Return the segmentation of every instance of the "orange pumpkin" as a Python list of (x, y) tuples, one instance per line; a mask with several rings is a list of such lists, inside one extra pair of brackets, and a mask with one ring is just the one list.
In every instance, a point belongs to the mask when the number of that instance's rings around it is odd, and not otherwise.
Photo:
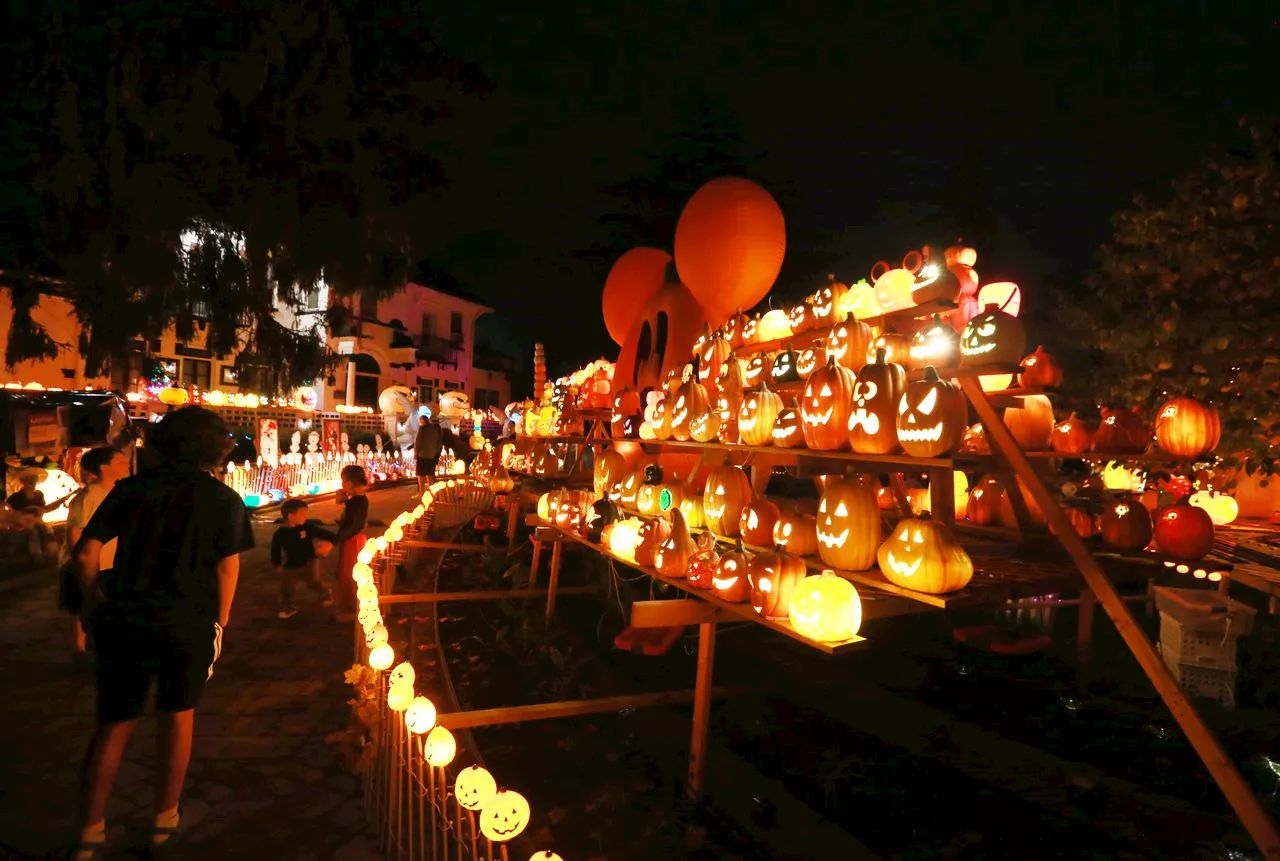
[(756, 497), (743, 508), (740, 518), (740, 535), (744, 544), (756, 547), (768, 547), (774, 545), (773, 532), (780, 513), (777, 505), (764, 497)]
[(967, 511), (967, 516), (970, 521), (978, 525), (991, 525), (1000, 521), (1005, 494), (1003, 486), (995, 476), (985, 476), (970, 490)]
[(682, 383), (674, 396), (670, 409), (671, 436), (678, 440), (685, 441), (691, 438), (690, 424), (693, 419), (706, 413), (710, 407), (707, 391), (703, 385), (691, 377), (688, 381)]
[(905, 367), (910, 361), (910, 339), (905, 335), (891, 328), (886, 328), (881, 334), (874, 338), (868, 348), (866, 362), (876, 361), (877, 354), (882, 349), (885, 353), (885, 362), (897, 364)]
[(1153, 533), (1153, 523), (1149, 512), (1135, 496), (1122, 496), (1104, 509), (1100, 522), (1100, 532), (1102, 539), (1107, 545), (1124, 550), (1143, 550), (1151, 540)]
[(880, 349), (874, 361), (864, 366), (856, 375), (848, 424), (850, 446), (854, 452), (869, 454), (889, 454), (898, 449), (896, 423), (897, 410), (906, 386), (906, 371), (899, 365), (885, 361), (885, 351)]
[(800, 408), (798, 400), (793, 398), (791, 405), (779, 412), (771, 433), (771, 441), (774, 446), (782, 448), (794, 448), (804, 444), (803, 425)]
[(807, 567), (802, 559), (779, 548), (771, 552), (760, 553), (752, 558), (748, 565), (748, 578), (750, 586), (750, 601), (754, 610), (767, 619), (779, 620), (788, 618), (794, 589), (807, 574)]
[(964, 588), (971, 579), (974, 571), (973, 564), (966, 551), (958, 544), (953, 542), (939, 523), (930, 519), (904, 518), (877, 551), (877, 560), (881, 574), (890, 582), (900, 587), (930, 594), (942, 594)]
[(836, 450), (845, 446), (849, 440), (847, 428), (855, 379), (854, 374), (845, 366), (838, 364), (834, 356), (829, 356), (826, 366), (814, 372), (806, 382), (801, 403), (801, 414), (806, 445), (813, 450)]
[(718, 380), (722, 365), (732, 354), (732, 347), (720, 332), (712, 332), (709, 325), (704, 329), (703, 342), (696, 353), (697, 365), (697, 379), (705, 383), (713, 383)]
[(1081, 419), (1073, 412), (1067, 419), (1057, 424), (1052, 435), (1051, 446), (1053, 451), (1064, 454), (1083, 454), (1088, 452), (1092, 446), (1097, 427)]
[(654, 566), (662, 575), (674, 578), (686, 577), (690, 559), (695, 551), (696, 547), (683, 515), (677, 507), (671, 514), (671, 524), (669, 532), (654, 555)]
[(848, 320), (832, 328), (826, 340), (825, 348), (827, 357), (834, 357), (838, 362), (851, 370), (856, 370), (865, 364), (867, 351), (872, 339), (872, 333), (868, 324), (855, 320)]
[(1021, 406), (1006, 408), (1003, 412), (1003, 421), (1018, 445), (1026, 451), (1045, 451), (1050, 449), (1054, 432), (1054, 419), (1052, 403), (1046, 395), (1029, 395), (1019, 399)]
[(644, 522), (639, 531), (634, 554), (635, 563), (640, 566), (650, 568), (655, 567), (657, 553), (670, 534), (670, 525), (664, 518), (655, 518)]
[(792, 307), (788, 314), (788, 320), (792, 333), (799, 334), (808, 331), (813, 328), (814, 324), (813, 312), (809, 304), (803, 302)]
[(1019, 379), (1021, 386), (1027, 388), (1056, 388), (1061, 385), (1063, 378), (1063, 371), (1059, 362), (1050, 354), (1044, 351), (1043, 346), (1037, 346), (1036, 350), (1021, 360)]
[(881, 537), (881, 520), (872, 478), (864, 473), (832, 482), (823, 493), (819, 504), (817, 522), (818, 554), (824, 563), (835, 568), (858, 571), (870, 569), (874, 564)]
[(1162, 450), (1177, 457), (1196, 457), (1213, 452), (1221, 437), (1221, 424), (1217, 409), (1192, 398), (1182, 397), (1167, 401), (1158, 411), (1154, 429), (1157, 443)]
[(770, 444), (772, 440), (772, 431), (782, 406), (782, 399), (762, 383), (757, 391), (748, 393), (744, 398), (738, 414), (738, 429), (740, 442), (745, 445), (761, 446)]
[[(1064, 512), (1075, 533), (1083, 539), (1088, 539), (1096, 535), (1098, 530), (1097, 521), (1091, 512), (1081, 507), (1068, 505), (1063, 507)], [(1051, 526), (1050, 531), (1056, 533)]]
[(746, 603), (750, 597), (750, 583), (748, 577), (749, 560), (740, 542), (736, 548), (721, 555), (712, 582), (712, 587), (717, 597), (732, 603)]
[(789, 553), (799, 556), (807, 556), (817, 552), (818, 543), (815, 516), (798, 511), (781, 511), (774, 526), (773, 541), (775, 545), (785, 548)]
[(817, 291), (810, 305), (814, 328), (825, 328), (833, 326), (845, 320), (844, 299), (849, 290), (847, 285), (836, 280), (834, 274), (828, 274), (829, 282)]
[(1026, 339), (1025, 327), (1019, 319), (1001, 310), (995, 304), (989, 304), (976, 316), (967, 323), (961, 337), (960, 348), (961, 365), (974, 366), (998, 364), (1016, 364), (1025, 353)]
[(636, 438), (639, 433), (641, 423), (643, 419), (641, 404), (639, 396), (634, 390), (627, 388), (622, 388), (614, 396), (611, 418), (611, 437), (616, 438)]
[(703, 496), (703, 511), (707, 528), (719, 536), (731, 537), (739, 535), (741, 512), (754, 496), (749, 479), (740, 467), (725, 465), (712, 471), (707, 478)]
[(907, 384), (900, 402), (897, 419), (897, 431), (899, 443), (908, 455), (916, 457), (939, 457), (954, 451), (959, 444), (966, 427), (967, 403), (963, 395), (955, 384), (940, 379), (931, 365), (925, 371), (923, 379)]
[(735, 349), (744, 343), (744, 334), (746, 326), (750, 318), (739, 307), (725, 322), (723, 326), (723, 333), (725, 338), (730, 344), (731, 348)]

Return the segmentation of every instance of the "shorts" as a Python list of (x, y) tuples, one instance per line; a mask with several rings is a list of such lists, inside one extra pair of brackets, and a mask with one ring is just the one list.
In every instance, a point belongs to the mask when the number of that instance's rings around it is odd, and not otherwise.
[(100, 725), (134, 720), (142, 716), (153, 680), (156, 685), (156, 711), (166, 713), (177, 713), (195, 708), (209, 678), (220, 647), (221, 633), (216, 624), (208, 620), (164, 618), (141, 614), (121, 614), (108, 607), (99, 610), (90, 621), (97, 652), (97, 714)]
[(419, 457), (415, 462), (415, 474), (419, 476), (424, 476), (431, 477), (434, 473), (436, 461), (432, 459)]

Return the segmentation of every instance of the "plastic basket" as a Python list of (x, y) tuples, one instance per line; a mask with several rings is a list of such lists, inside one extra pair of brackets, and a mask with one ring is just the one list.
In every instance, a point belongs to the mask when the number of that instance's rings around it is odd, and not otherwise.
[(1235, 671), (1238, 638), (1229, 627), (1225, 627), (1223, 632), (1187, 629), (1178, 620), (1162, 614), (1160, 632), (1160, 650), (1170, 665), (1185, 664), (1231, 671)]
[(1226, 708), (1235, 708), (1235, 693), (1236, 675), (1234, 671), (1230, 671), (1186, 664), (1169, 663), (1166, 655), (1166, 661), (1180, 685), (1188, 695), (1202, 697), (1213, 700)]
[(1156, 604), (1162, 616), (1177, 620), (1184, 629), (1198, 631), (1210, 634), (1216, 632), (1220, 640), (1224, 636), (1237, 637), (1249, 634), (1253, 626), (1256, 610), (1246, 604), (1229, 599), (1215, 591), (1156, 587), (1154, 591)]

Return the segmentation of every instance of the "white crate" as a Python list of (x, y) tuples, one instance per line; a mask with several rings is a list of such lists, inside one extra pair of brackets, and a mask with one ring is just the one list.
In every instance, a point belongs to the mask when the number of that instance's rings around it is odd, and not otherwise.
[(1175, 619), (1161, 612), (1160, 643), (1161, 651), (1170, 665), (1185, 664), (1235, 672), (1238, 640), (1229, 627), (1223, 626), (1221, 630), (1208, 630), (1187, 628)]
[(1232, 671), (1185, 664), (1170, 663), (1167, 654), (1164, 660), (1187, 695), (1207, 698), (1215, 701), (1225, 708), (1232, 709), (1235, 705), (1236, 672)]

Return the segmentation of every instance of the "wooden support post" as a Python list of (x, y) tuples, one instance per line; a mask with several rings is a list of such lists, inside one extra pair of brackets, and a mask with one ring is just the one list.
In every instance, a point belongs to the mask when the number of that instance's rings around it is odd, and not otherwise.
[(954, 479), (954, 469), (928, 469), (930, 502), (930, 510), (932, 519), (941, 524), (948, 534), (952, 533), (956, 520)]
[(542, 542), (537, 540), (535, 535), (533, 542), (533, 549), (529, 574), (529, 585), (532, 587), (536, 585), (537, 579), (537, 574), (543, 547)]
[(1086, 587), (1081, 590), (1079, 601), (1079, 613), (1077, 629), (1077, 641), (1078, 667), (1083, 670), (1090, 661), (1092, 653), (1092, 636), (1094, 609), (1096, 602), (1095, 596), (1090, 588)]
[(1112, 584), (1073, 528), (1061, 506), (1048, 491), (982, 391), (978, 376), (959, 376), (959, 384), (974, 408), (994, 451), (1000, 453), (1042, 509), (1054, 533), (1080, 570), (1088, 587), (1103, 607), (1240, 820), (1266, 859), (1280, 859), (1280, 832), (1245, 781), (1238, 768), (1196, 711), (1145, 634), (1135, 621)]
[(904, 518), (908, 518), (914, 515), (909, 496), (902, 473), (889, 473), (890, 489), (898, 507), (900, 516)]
[(716, 631), (716, 622), (706, 622), (699, 625), (698, 657), (695, 681), (693, 719), (688, 777), (686, 792), (691, 799), (698, 800), (703, 794), (710, 715)]
[(519, 500), (519, 495), (516, 493), (509, 493), (508, 498), (507, 544), (509, 548), (514, 547), (520, 512), (521, 508)]
[(546, 622), (549, 624), (555, 610), (557, 592), (563, 542), (557, 541), (553, 544), (550, 568), (550, 574), (547, 593)]

